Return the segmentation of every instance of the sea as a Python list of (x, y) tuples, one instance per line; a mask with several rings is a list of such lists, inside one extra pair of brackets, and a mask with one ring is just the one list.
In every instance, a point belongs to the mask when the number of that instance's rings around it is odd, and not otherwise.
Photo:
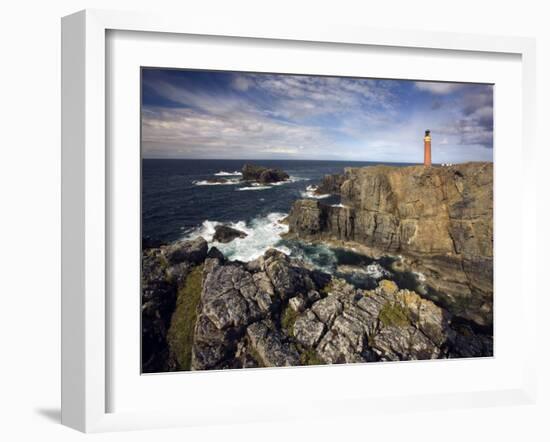
[[(278, 222), (288, 214), (294, 201), (303, 198), (321, 199), (325, 204), (340, 205), (340, 198), (334, 195), (316, 195), (311, 187), (318, 184), (326, 174), (343, 173), (345, 167), (360, 167), (384, 164), (404, 166), (409, 164), (364, 162), (292, 160), (236, 160), (170, 159), (142, 159), (142, 237), (154, 242), (165, 243), (202, 236), (213, 246), (217, 247), (229, 260), (250, 261), (260, 256), (271, 246), (291, 256), (301, 259), (322, 270), (344, 277), (358, 287), (370, 288), (376, 285), (376, 281), (391, 274), (391, 258), (375, 260), (349, 250), (335, 249), (323, 244), (310, 244), (282, 239), (281, 235), (288, 231), (288, 225)], [(248, 184), (241, 181), (241, 168), (247, 163), (282, 169), (291, 176), (288, 181), (268, 185)], [(247, 233), (247, 237), (222, 244), (213, 241), (215, 227), (220, 224), (229, 225)], [(224, 178), (224, 183), (213, 183), (208, 180)]]

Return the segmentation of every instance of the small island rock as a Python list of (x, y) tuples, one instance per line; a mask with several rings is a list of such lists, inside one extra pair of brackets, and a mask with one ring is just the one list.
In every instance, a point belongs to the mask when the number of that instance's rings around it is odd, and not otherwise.
[(237, 238), (244, 238), (249, 235), (244, 232), (234, 228), (224, 225), (219, 225), (215, 227), (215, 232), (213, 238), (214, 241), (222, 243), (227, 243), (232, 241)]
[(260, 166), (249, 164), (245, 164), (242, 169), (242, 179), (245, 181), (255, 181), (262, 184), (267, 184), (285, 181), (289, 179), (289, 175), (281, 169), (272, 168), (268, 168)]

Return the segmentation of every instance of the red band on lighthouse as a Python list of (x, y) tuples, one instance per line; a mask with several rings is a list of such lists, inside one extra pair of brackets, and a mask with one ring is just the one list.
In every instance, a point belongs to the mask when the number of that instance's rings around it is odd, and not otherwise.
[(425, 133), (424, 142), (424, 166), (431, 166), (431, 138), (430, 131), (426, 129)]

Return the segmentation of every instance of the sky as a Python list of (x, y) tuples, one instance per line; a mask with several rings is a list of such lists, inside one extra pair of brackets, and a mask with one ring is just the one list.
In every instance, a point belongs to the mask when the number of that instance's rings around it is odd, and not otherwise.
[(401, 162), (419, 163), (423, 161), (423, 135), (428, 128), (432, 134), (432, 160), (436, 163), (457, 163), (469, 161), (493, 161), (493, 85), (474, 84), (276, 74), (143, 68), (142, 73), (142, 148), (143, 158), (272, 159), (297, 159)]

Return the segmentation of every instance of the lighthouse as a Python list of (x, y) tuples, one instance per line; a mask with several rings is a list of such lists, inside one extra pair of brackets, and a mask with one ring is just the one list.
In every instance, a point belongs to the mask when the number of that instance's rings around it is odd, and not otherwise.
[(431, 166), (431, 139), (430, 130), (426, 130), (425, 132), (424, 141), (424, 166), (429, 167)]

